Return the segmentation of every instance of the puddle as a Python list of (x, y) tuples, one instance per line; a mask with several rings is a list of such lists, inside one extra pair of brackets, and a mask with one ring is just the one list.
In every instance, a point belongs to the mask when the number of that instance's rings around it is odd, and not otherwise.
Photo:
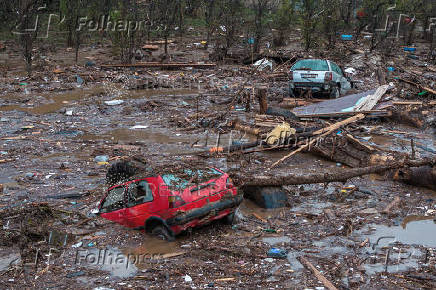
[(190, 139), (185, 137), (179, 137), (175, 135), (166, 134), (142, 129), (139, 130), (135, 129), (116, 129), (103, 134), (84, 134), (79, 138), (86, 141), (111, 140), (116, 143), (120, 142), (127, 143), (139, 141), (162, 144), (172, 144), (185, 143), (189, 144)]
[(263, 242), (268, 244), (272, 246), (279, 244), (286, 244), (291, 242), (291, 240), (289, 237), (285, 236), (280, 236), (282, 237), (266, 237), (262, 239)]
[(89, 98), (90, 96), (99, 94), (105, 91), (104, 87), (97, 87), (90, 89), (78, 89), (73, 91), (61, 93), (54, 93), (38, 94), (42, 96), (50, 99), (50, 103), (46, 104), (42, 104), (35, 107), (22, 107), (22, 105), (12, 105), (0, 106), (0, 111), (13, 111), (15, 110), (22, 111), (38, 115), (40, 115), (57, 112), (62, 108), (67, 106), (71, 106), (70, 102), (77, 101), (85, 98)]
[(377, 273), (381, 273), (386, 271), (390, 273), (393, 273), (405, 271), (412, 269), (417, 269), (419, 265), (419, 261), (422, 260), (424, 253), (417, 249), (413, 248), (409, 249), (401, 249), (401, 251), (390, 253), (389, 263), (385, 266), (385, 254), (379, 257), (378, 258), (376, 263), (371, 263), (371, 259), (376, 259), (374, 255), (367, 260), (369, 263), (364, 263), (363, 267), (367, 275), (373, 275)]
[(240, 206), (239, 207), (240, 210), (243, 214), (245, 216), (256, 214), (265, 219), (271, 218), (277, 216), (282, 212), (289, 210), (285, 208), (271, 209), (267, 209), (259, 207), (257, 204), (252, 201), (248, 199), (244, 199)]
[[(434, 217), (422, 217), (422, 221), (417, 217), (409, 218), (412, 221), (403, 222), (402, 226), (394, 226), (390, 227), (383, 225), (371, 225), (358, 233), (369, 235), (371, 244), (377, 243), (377, 247), (387, 246), (396, 242), (409, 245), (420, 245), (426, 247), (436, 247), (436, 222), (434, 221)], [(374, 229), (373, 231), (367, 234), (369, 228)], [(382, 237), (386, 237), (377, 242), (377, 240)]]
[[(101, 94), (109, 95), (110, 94), (115, 94), (118, 99), (136, 99), (146, 97), (151, 97), (162, 96), (166, 97), (186, 95), (191, 95), (198, 92), (195, 90), (137, 90), (128, 91), (119, 86), (115, 86), (108, 91), (107, 86), (96, 86), (98, 87), (76, 89), (72, 91), (59, 93), (32, 93), (33, 95), (37, 94), (49, 100), (49, 103), (38, 104), (37, 106), (25, 107), (25, 104), (19, 104), (0, 106), (0, 111), (22, 111), (38, 115), (42, 115), (56, 112), (65, 107), (72, 106), (74, 102), (95, 96)], [(15, 99), (19, 98), (20, 94), (15, 95), (11, 95), (3, 96), (4, 99)]]
[[(362, 239), (369, 238), (369, 242), (367, 247), (361, 249), (362, 253), (368, 257), (363, 265), (368, 275), (387, 271), (391, 273), (406, 271), (410, 269), (417, 269), (424, 258), (426, 252), (421, 249), (417, 248), (418, 246), (431, 247), (436, 247), (436, 223), (433, 217), (413, 216), (409, 216), (405, 218), (400, 226), (370, 225), (359, 231), (356, 231), (353, 235), (358, 234)], [(389, 261), (386, 266), (386, 257), (389, 250)]]

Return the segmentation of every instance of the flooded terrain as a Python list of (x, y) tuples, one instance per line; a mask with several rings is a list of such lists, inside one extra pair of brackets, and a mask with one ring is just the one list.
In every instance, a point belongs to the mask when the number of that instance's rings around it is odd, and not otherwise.
[[(258, 141), (260, 137), (229, 125), (230, 121), (239, 120), (249, 127), (259, 117), (257, 101), (253, 101), (246, 113), (243, 103), (231, 104), (229, 100), (238, 93), (240, 83), (254, 82), (252, 76), (237, 64), (210, 69), (160, 70), (142, 71), (71, 67), (71, 74), (57, 74), (50, 71), (36, 72), (35, 78), (22, 81), (15, 75), (4, 76), (0, 96), (0, 210), (2, 225), (0, 240), (0, 280), (4, 288), (34, 287), (39, 288), (80, 288), (103, 289), (138, 288), (299, 288), (321, 289), (325, 286), (307, 266), (306, 259), (339, 289), (391, 289), (414, 284), (410, 288), (430, 288), (436, 286), (436, 192), (430, 188), (413, 186), (394, 178), (395, 170), (358, 176), (341, 181), (284, 185), (280, 190), (287, 196), (287, 207), (268, 209), (261, 206), (244, 191), (245, 199), (236, 211), (234, 223), (229, 225), (220, 220), (184, 231), (173, 242), (162, 241), (140, 229), (129, 229), (95, 215), (93, 211), (107, 192), (106, 173), (112, 164), (141, 155), (149, 166), (165, 165), (168, 169), (180, 161), (193, 165), (200, 161), (228, 172), (251, 176), (291, 174), (304, 175), (352, 169), (348, 165), (318, 154), (299, 152), (272, 170), (272, 165), (290, 152), (291, 148), (260, 148), (230, 151), (229, 147)], [(376, 147), (378, 151), (395, 156), (411, 154), (411, 139), (415, 160), (435, 157), (436, 143), (433, 127), (415, 128), (385, 118), (365, 120), (365, 124), (354, 125), (347, 129), (361, 145)], [(268, 85), (268, 102), (275, 105), (288, 96), (286, 82), (269, 82), (261, 74), (256, 85)], [(151, 75), (170, 80), (170, 84), (153, 89), (136, 88), (137, 82), (123, 81)], [(327, 127), (336, 120), (311, 120), (307, 126)], [(79, 84), (76, 75), (81, 73), (95, 76)], [(267, 133), (284, 120), (280, 119), (271, 126), (258, 126)], [(305, 121), (288, 121), (295, 127), (306, 125)], [(400, 200), (389, 207), (398, 196)], [(263, 119), (257, 123), (268, 123)]]

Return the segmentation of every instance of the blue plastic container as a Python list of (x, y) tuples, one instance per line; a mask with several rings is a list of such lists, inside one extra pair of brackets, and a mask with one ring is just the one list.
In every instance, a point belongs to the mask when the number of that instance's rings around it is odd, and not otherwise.
[(416, 51), (416, 47), (405, 47), (403, 48), (405, 52), (415, 52)]
[(353, 36), (351, 35), (343, 35), (345, 34), (341, 35), (341, 39), (346, 41), (350, 41), (353, 40)]

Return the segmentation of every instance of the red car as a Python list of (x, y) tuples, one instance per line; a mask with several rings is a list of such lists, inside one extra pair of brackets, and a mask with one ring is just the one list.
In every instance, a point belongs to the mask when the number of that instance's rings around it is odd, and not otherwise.
[[(106, 195), (101, 201), (98, 208), (98, 214), (102, 217), (130, 228), (141, 229), (167, 240), (173, 240), (176, 235), (189, 228), (199, 226), (214, 220), (226, 217), (228, 220), (232, 220), (236, 207), (242, 202), (242, 195), (239, 195), (228, 174), (214, 168), (192, 172), (186, 170), (189, 179), (180, 177), (170, 174), (132, 180), (121, 184), (110, 187)], [(192, 184), (192, 180), (198, 177), (199, 181), (201, 176), (206, 177), (207, 181), (197, 184)]]

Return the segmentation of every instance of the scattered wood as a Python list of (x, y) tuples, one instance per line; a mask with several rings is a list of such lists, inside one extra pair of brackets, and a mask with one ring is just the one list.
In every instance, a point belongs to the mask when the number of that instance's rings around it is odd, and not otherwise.
[(337, 289), (325, 276), (321, 274), (321, 272), (317, 270), (315, 266), (308, 261), (305, 257), (301, 256), (300, 258), (299, 256), (299, 261), (308, 269), (312, 271), (312, 272), (319, 281), (322, 282), (325, 287), (331, 290), (337, 290)]
[(402, 78), (399, 78), (400, 81), (405, 82), (407, 83), (415, 86), (422, 90), (424, 90), (434, 95), (436, 95), (436, 91), (432, 89), (425, 86), (423, 86), (419, 84)]
[(135, 64), (113, 64), (101, 65), (102, 68), (157, 68), (168, 69), (170, 68), (177, 69), (189, 67), (198, 68), (212, 68), (216, 66), (216, 64), (214, 63), (208, 63), (210, 64), (202, 63), (170, 63), (150, 62), (139, 62)]
[(294, 151), (285, 156), (273, 164), (270, 168), (270, 169), (276, 166), (285, 160), (299, 152), (303, 151), (311, 146), (321, 138), (326, 136), (332, 133), (338, 129), (342, 126), (346, 125), (365, 118), (365, 114), (359, 114), (357, 115), (342, 121), (336, 123), (328, 127), (314, 132), (314, 136), (320, 134), (317, 138), (313, 139), (306, 144)]

